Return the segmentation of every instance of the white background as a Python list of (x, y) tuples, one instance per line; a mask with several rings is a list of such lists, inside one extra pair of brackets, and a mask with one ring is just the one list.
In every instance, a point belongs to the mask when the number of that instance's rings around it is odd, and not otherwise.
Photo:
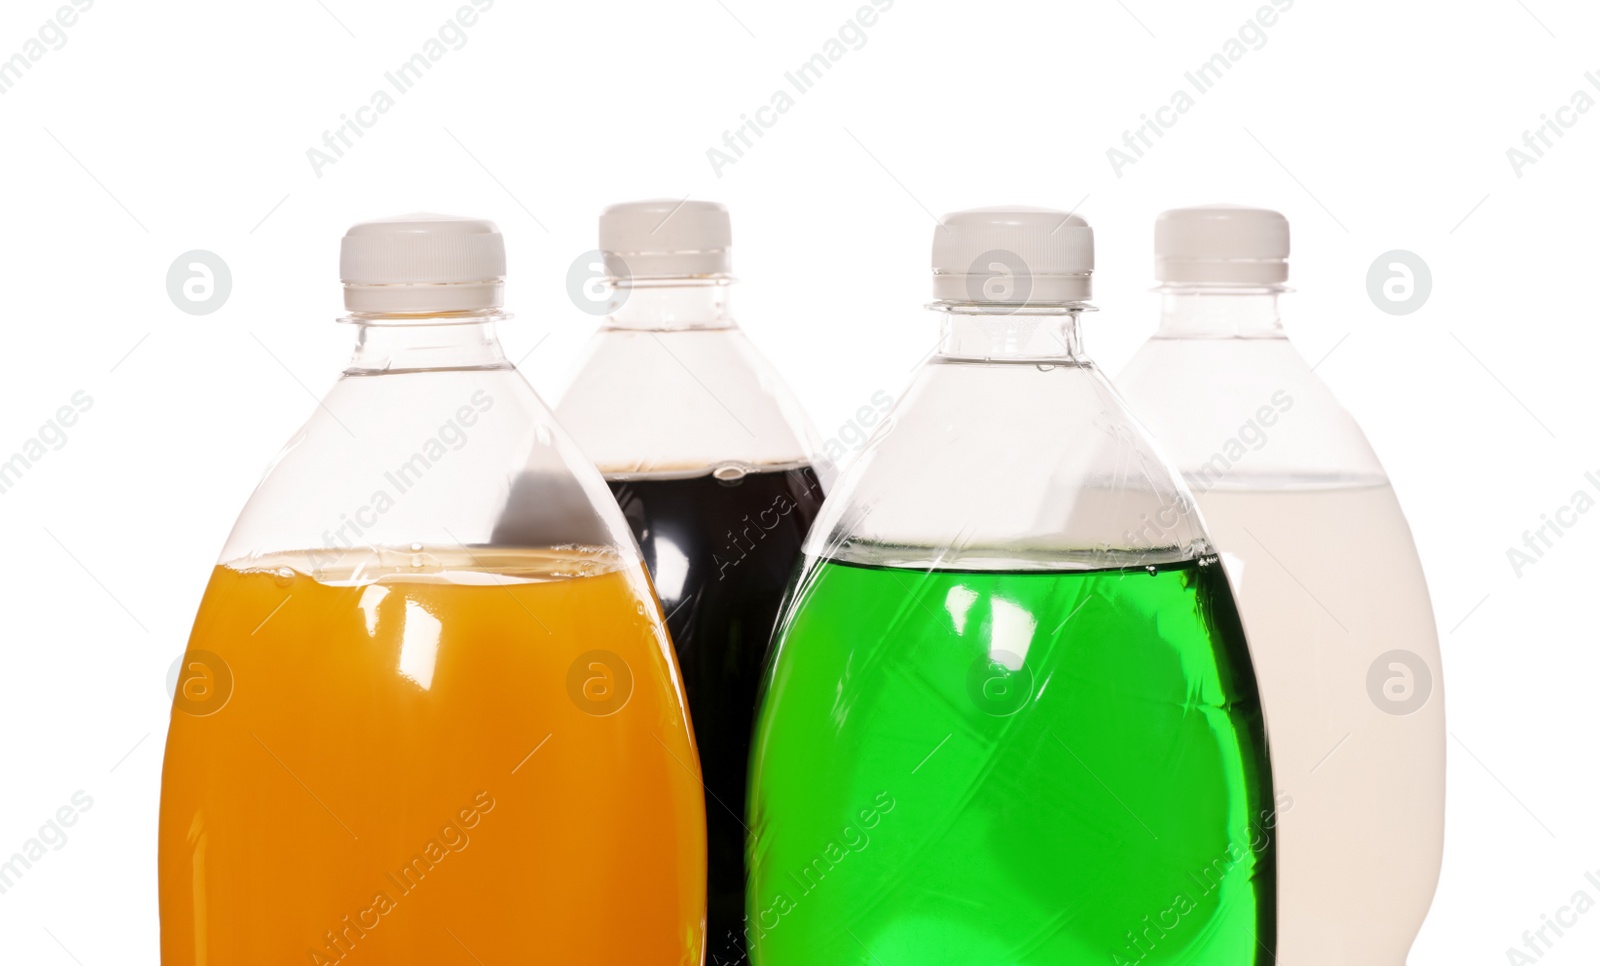
[[(1594, 430), (1596, 172), (1600, 110), (1581, 115), (1540, 161), (1515, 173), (1505, 152), (1589, 82), (1600, 25), (1594, 5), (1544, 0), (1449, 3), (1301, 0), (1138, 162), (1116, 174), (1105, 153), (1241, 28), (1256, 1), (899, 2), (736, 163), (715, 174), (706, 153), (840, 30), (858, 0), (498, 4), (338, 162), (316, 174), (306, 155), (454, 14), (458, 0), (98, 3), (0, 99), (0, 273), (7, 335), (0, 371), (0, 458), (14, 452), (79, 389), (93, 407), (0, 501), (0, 597), (6, 621), (0, 695), (0, 854), (13, 852), (80, 789), (95, 801), (67, 838), (0, 898), (0, 959), (8, 963), (156, 964), (156, 815), (168, 700), (165, 684), (222, 541), (264, 466), (342, 369), (352, 332), (338, 325), (337, 240), (351, 221), (418, 209), (490, 216), (504, 229), (510, 250), (508, 352), (551, 400), (596, 321), (570, 303), (563, 278), (607, 202), (657, 196), (720, 199), (734, 213), (737, 316), (789, 379), (827, 438), (880, 388), (896, 395), (935, 336), (926, 266), (934, 213), (995, 202), (1077, 207), (1097, 230), (1099, 265), (1088, 349), (1113, 374), (1152, 329), (1150, 222), (1165, 207), (1223, 200), (1282, 209), (1294, 227), (1289, 332), (1369, 434), (1407, 509), (1434, 595), (1449, 688), (1449, 811), (1444, 877), (1412, 964), (1496, 963), (1582, 888), (1600, 860), (1596, 826), (1594, 556), (1600, 513), (1580, 523), (1518, 578), (1505, 553), (1600, 470)], [(1382, 314), (1365, 292), (1368, 265), (1392, 248), (1417, 252), (1433, 270), (1432, 297), (1413, 315)], [(192, 248), (217, 252), (233, 271), (229, 301), (210, 316), (180, 313), (164, 287), (169, 264)], [(59, 6), (55, 0), (9, 0), (0, 11), (0, 59), (20, 51)], [(1542, 961), (1592, 964), (1600, 953), (1600, 910), (1583, 915)]]

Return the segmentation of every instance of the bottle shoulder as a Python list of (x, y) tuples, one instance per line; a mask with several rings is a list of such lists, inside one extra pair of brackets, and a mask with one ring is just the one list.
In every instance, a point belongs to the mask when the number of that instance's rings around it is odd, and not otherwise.
[(808, 553), (833, 559), (901, 566), (917, 564), (986, 569), (1098, 569), (1174, 562), (1206, 555), (1211, 549), (1188, 491), (1128, 413), (1105, 377), (1091, 364), (949, 362), (937, 360), (925, 366), (832, 491), (808, 543)]
[(1382, 465), (1359, 425), (1287, 339), (1181, 339), (1151, 338), (1140, 349), (1117, 378), (1117, 386), (1138, 418), (1199, 493), (1213, 486), (1336, 486), (1381, 484), (1387, 479)]
[(822, 461), (819, 439), (800, 404), (774, 366), (737, 326), (703, 329), (651, 330), (606, 328), (592, 337), (572, 380), (556, 406), (556, 417), (607, 477), (684, 476), (732, 465), (747, 472), (786, 469)]
[(242, 511), (221, 555), (224, 563), (289, 551), (329, 557), (365, 548), (384, 551), (418, 544), (433, 547), (577, 547), (637, 556), (629, 532), (600, 475), (561, 429), (533, 388), (514, 368), (407, 372), (342, 377), (270, 465)]

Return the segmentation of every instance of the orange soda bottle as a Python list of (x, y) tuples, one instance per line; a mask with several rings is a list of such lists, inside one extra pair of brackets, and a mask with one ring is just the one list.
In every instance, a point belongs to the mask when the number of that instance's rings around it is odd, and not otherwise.
[(502, 352), (493, 330), (503, 305), (504, 241), (493, 223), (431, 214), (357, 224), (344, 239), (341, 269), (358, 344), (350, 367), (265, 476), (243, 511), (208, 585), (185, 656), (167, 742), (160, 814), (161, 949), (163, 966), (365, 963), (399, 966), (452, 963), (700, 964), (705, 940), (705, 821), (699, 768), (673, 649), (639, 552), (609, 490)]

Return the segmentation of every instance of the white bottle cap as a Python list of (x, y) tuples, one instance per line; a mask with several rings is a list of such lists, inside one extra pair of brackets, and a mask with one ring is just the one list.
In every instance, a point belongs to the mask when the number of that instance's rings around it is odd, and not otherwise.
[(1168, 210), (1159, 216), (1155, 225), (1155, 278), (1164, 283), (1234, 285), (1278, 285), (1288, 281), (1289, 225), (1284, 216), (1273, 210), (1218, 204)]
[(494, 309), (502, 306), (506, 260), (503, 236), (492, 221), (424, 212), (358, 223), (350, 228), (342, 240), (340, 270), (345, 289), (345, 305), (351, 312), (422, 314)]
[(944, 215), (934, 233), (932, 259), (934, 298), (941, 301), (1016, 304), (1051, 304), (1089, 299), (1094, 259), (1093, 231), (1081, 216), (1062, 211), (1024, 206), (1003, 206), (962, 211)]
[(663, 199), (616, 204), (605, 209), (599, 217), (599, 245), (608, 272), (613, 279), (727, 276), (731, 270), (731, 228), (727, 207), (715, 202)]

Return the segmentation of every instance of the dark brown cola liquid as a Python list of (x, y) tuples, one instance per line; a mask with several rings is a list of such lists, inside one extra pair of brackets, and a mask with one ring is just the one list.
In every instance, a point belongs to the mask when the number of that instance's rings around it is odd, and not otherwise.
[(744, 948), (744, 817), (747, 764), (756, 697), (763, 661), (782, 600), (795, 569), (805, 536), (823, 501), (822, 485), (810, 465), (748, 474), (727, 481), (708, 474), (689, 478), (612, 480), (608, 482), (639, 544), (661, 600), (684, 679), (705, 783), (708, 842), (707, 966), (726, 966), (747, 961)]

